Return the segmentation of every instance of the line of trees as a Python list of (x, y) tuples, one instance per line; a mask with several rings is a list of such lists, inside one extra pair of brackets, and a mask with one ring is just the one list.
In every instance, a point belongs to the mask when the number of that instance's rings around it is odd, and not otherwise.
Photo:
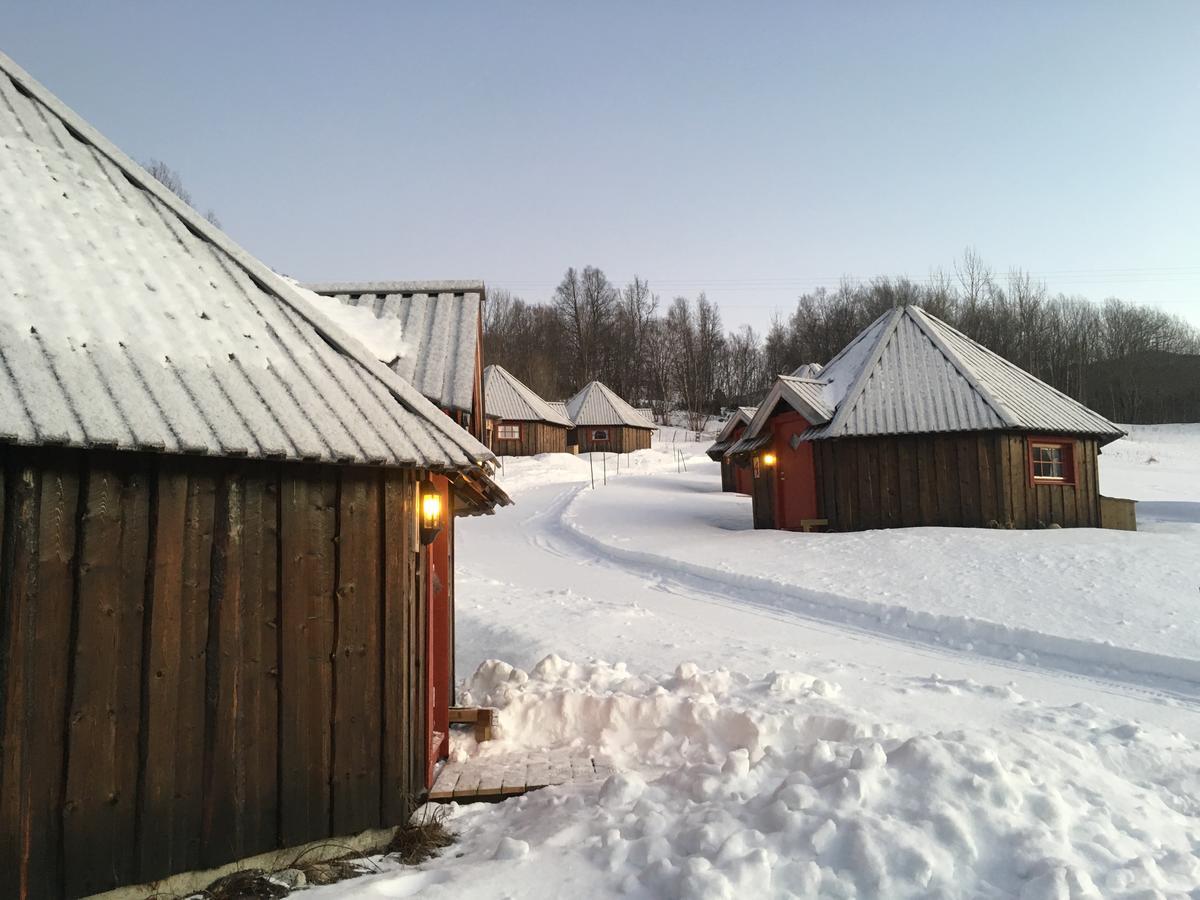
[[(1200, 332), (1179, 317), (1112, 297), (1100, 304), (1050, 291), (1021, 269), (998, 275), (973, 251), (967, 251), (949, 272), (938, 272), (922, 283), (903, 278), (880, 278), (867, 283), (848, 282), (802, 294), (790, 317), (777, 317), (763, 337), (748, 326), (725, 332), (718, 307), (701, 293), (696, 299), (677, 297), (665, 305), (642, 278), (618, 288), (598, 267), (569, 268), (548, 304), (529, 303), (500, 289), (489, 292), (485, 320), (487, 361), (500, 363), (545, 397), (563, 399), (589, 381), (600, 379), (636, 405), (650, 406), (661, 419), (672, 408), (688, 410), (691, 428), (699, 428), (706, 416), (725, 406), (756, 403), (777, 374), (789, 372), (804, 362), (826, 362), (873, 320), (895, 305), (915, 303), (1053, 386), (1121, 421), (1188, 421), (1196, 417), (1195, 400), (1171, 383), (1175, 363), (1196, 364), (1174, 356), (1200, 353)], [(1116, 380), (1109, 376), (1112, 365), (1127, 368), (1127, 378)], [(1158, 356), (1154, 367), (1136, 364), (1148, 354)], [(1137, 399), (1154, 396), (1152, 405)]]

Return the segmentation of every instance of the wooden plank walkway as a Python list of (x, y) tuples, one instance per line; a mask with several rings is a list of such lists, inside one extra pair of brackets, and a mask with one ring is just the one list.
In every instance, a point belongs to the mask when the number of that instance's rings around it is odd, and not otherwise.
[(603, 780), (611, 774), (611, 767), (595, 762), (591, 757), (578, 755), (567, 749), (480, 756), (461, 762), (448, 762), (441, 768), (428, 799), (435, 802), (493, 802), (553, 784), (585, 783)]

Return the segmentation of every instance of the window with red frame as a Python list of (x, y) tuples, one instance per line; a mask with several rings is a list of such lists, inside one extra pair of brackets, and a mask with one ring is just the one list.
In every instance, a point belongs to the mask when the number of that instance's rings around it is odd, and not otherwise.
[(1031, 480), (1035, 483), (1060, 484), (1075, 484), (1074, 441), (1042, 439), (1030, 439), (1028, 443), (1029, 447), (1029, 468)]
[(520, 426), (515, 424), (500, 424), (497, 430), (497, 437), (501, 440), (520, 440)]

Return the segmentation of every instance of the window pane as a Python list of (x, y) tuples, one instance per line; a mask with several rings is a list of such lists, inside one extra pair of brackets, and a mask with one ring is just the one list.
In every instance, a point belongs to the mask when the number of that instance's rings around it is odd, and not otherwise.
[(1033, 476), (1037, 478), (1065, 481), (1065, 473), (1066, 449), (1061, 445), (1035, 444), (1032, 448), (1031, 460)]

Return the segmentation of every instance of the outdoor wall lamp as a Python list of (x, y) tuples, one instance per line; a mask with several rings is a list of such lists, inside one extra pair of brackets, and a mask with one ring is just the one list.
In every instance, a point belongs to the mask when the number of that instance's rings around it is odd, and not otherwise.
[(419, 485), (419, 526), (420, 541), (421, 545), (428, 545), (434, 540), (444, 527), (444, 514), (442, 496), (436, 485), (430, 480), (422, 480)]
[(776, 462), (776, 458), (775, 454), (769, 452), (762, 455), (762, 460), (763, 464), (769, 467), (774, 466)]

